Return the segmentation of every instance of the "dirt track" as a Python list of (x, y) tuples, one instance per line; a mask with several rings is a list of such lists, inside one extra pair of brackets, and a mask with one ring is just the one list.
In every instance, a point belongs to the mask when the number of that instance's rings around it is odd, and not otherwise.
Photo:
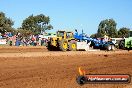
[(81, 86), (76, 83), (76, 78), (78, 75), (78, 67), (82, 66), (84, 70), (85, 69), (87, 74), (128, 74), (132, 75), (132, 51), (128, 52), (129, 51), (120, 51), (110, 52), (100, 51), (92, 52), (94, 51), (84, 52), (86, 51), (68, 52), (51, 52), (47, 51), (44, 47), (0, 47), (0, 88), (132, 88), (132, 84), (88, 84)]

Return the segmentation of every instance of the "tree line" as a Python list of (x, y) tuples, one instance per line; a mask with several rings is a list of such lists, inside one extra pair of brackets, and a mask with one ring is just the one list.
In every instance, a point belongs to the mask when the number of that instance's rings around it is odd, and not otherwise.
[[(10, 18), (6, 17), (5, 13), (4, 12), (0, 12), (0, 33), (11, 32), (14, 34), (18, 33), (18, 32), (22, 34), (24, 35), (22, 36), (27, 36), (31, 34), (35, 34), (33, 35), (39, 34), (43, 32), (45, 32), (45, 30), (49, 30), (53, 29), (53, 27), (50, 23), (50, 18), (49, 16), (45, 16), (44, 14), (35, 15), (35, 17), (33, 14), (23, 20), (22, 25), (22, 26), (16, 29), (15, 30), (12, 26), (14, 25), (14, 21)], [(117, 24), (114, 19), (104, 19), (106, 20), (102, 20), (98, 26), (98, 28), (97, 33), (91, 35), (90, 37), (96, 37), (94, 38), (103, 37), (105, 35), (109, 36), (110, 37), (126, 37), (130, 36), (128, 35), (130, 30), (129, 28), (123, 27), (118, 30), (117, 31), (116, 25), (117, 27)]]
[(117, 27), (117, 22), (116, 24), (115, 20), (111, 19), (105, 19), (107, 20), (102, 20), (99, 25), (98, 28), (97, 33), (91, 35), (90, 37), (98, 38), (99, 37), (104, 37), (104, 35), (108, 36), (112, 38), (118, 38), (116, 37), (122, 38), (130, 36), (129, 35), (130, 28), (129, 30), (129, 28), (123, 27), (118, 30), (117, 31), (116, 25)]
[(49, 30), (54, 28), (53, 27), (50, 23), (50, 17), (48, 16), (43, 15), (45, 14), (41, 14), (34, 16), (35, 15), (30, 15), (30, 16), (23, 20), (22, 25), (22, 26), (16, 29), (12, 27), (14, 25), (14, 21), (11, 20), (13, 19), (6, 17), (5, 13), (1, 12), (0, 13), (0, 33), (2, 33), (2, 34), (6, 32), (12, 32), (14, 34), (18, 33), (18, 32), (22, 34), (24, 35), (22, 36), (29, 36), (27, 35), (32, 34), (34, 35), (39, 34), (43, 32), (45, 32), (45, 30)]

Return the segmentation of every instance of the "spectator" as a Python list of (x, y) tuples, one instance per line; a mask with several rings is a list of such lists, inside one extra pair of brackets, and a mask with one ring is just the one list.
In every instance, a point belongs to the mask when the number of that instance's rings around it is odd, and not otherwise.
[(1, 32), (0, 34), (0, 39), (2, 39)]

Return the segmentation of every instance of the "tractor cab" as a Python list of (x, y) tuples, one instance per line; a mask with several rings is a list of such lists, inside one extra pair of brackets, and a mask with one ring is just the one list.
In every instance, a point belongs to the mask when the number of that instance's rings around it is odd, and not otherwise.
[(121, 40), (119, 44), (119, 48), (122, 49), (129, 49), (127, 50), (132, 49), (132, 31), (129, 31), (129, 37), (124, 39), (125, 40)]
[(129, 32), (129, 37), (132, 37), (132, 31)]
[(73, 38), (73, 32), (68, 31), (70, 32), (62, 31), (57, 31), (57, 37), (62, 37), (63, 39), (72, 38)]
[(68, 32), (66, 33), (67, 37), (68, 38), (73, 38), (73, 32)]
[(66, 32), (64, 31), (57, 31), (57, 37), (67, 38), (66, 37)]

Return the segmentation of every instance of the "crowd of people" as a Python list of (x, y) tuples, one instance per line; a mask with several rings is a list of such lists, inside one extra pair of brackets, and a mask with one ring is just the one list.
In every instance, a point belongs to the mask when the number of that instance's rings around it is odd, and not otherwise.
[(0, 39), (6, 39), (6, 44), (10, 46), (45, 46), (46, 45), (47, 39), (43, 38), (42, 38), (38, 35), (31, 35), (27, 37), (23, 37), (22, 34), (18, 33), (15, 35), (14, 35), (10, 32), (5, 33), (4, 35), (0, 34)]

